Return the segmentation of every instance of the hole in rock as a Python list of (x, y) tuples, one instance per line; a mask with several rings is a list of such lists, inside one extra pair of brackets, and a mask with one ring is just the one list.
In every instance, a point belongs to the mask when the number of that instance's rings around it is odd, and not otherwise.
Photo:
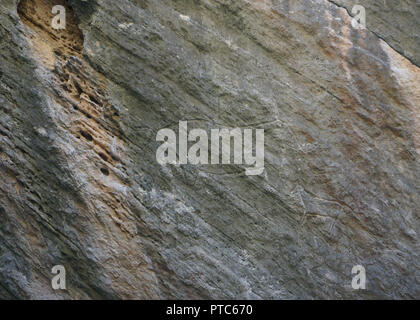
[(108, 158), (104, 153), (100, 152), (99, 155), (104, 161), (108, 161)]
[(90, 134), (85, 131), (82, 130), (81, 132), (80, 130), (80, 134), (89, 141), (92, 141), (93, 139), (93, 138)]
[(106, 168), (101, 168), (100, 170), (102, 173), (103, 174), (106, 176), (110, 175), (109, 174), (109, 170)]

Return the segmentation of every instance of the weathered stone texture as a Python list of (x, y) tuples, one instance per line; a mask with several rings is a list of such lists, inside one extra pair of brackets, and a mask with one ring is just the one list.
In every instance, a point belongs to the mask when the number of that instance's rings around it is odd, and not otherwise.
[[(86, 299), (90, 298), (161, 299), (167, 298), (312, 299), (420, 298), (419, 236), (420, 228), (420, 140), (419, 1), (386, 1), (386, 10), (375, 0), (357, 1), (367, 8), (367, 30), (355, 30), (351, 25), (352, 1), (302, 0), (118, 0), (1, 0), (0, 11), (0, 298)], [(188, 121), (190, 128), (265, 128), (265, 170), (262, 176), (246, 176), (242, 165), (162, 166), (156, 162), (156, 134), (160, 128), (176, 128), (180, 120)], [(50, 284), (52, 265), (62, 264), (67, 268), (68, 291), (53, 291)], [(50, 27), (52, 5), (65, 4), (68, 13), (67, 30), (57, 31)], [(352, 266), (362, 264), (367, 270), (367, 290), (351, 289)]]

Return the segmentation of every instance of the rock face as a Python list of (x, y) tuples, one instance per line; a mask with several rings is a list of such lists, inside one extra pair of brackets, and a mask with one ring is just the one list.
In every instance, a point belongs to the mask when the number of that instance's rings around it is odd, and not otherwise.
[[(420, 230), (420, 55), (419, 25), (420, 5), (418, 1), (357, 1), (366, 8), (367, 29), (357, 29), (351, 26), (353, 1), (301, 0), (118, 0), (1, 0), (0, 11), (0, 298), (61, 299), (164, 299), (168, 298), (323, 299), (420, 298), (419, 234)], [(161, 165), (156, 161), (157, 132), (164, 127), (177, 131), (179, 121), (188, 121), (189, 128), (257, 128), (265, 130), (265, 169), (262, 175), (246, 175), (244, 165)], [(52, 266), (61, 264), (66, 268), (67, 290), (51, 289)], [(53, 5), (66, 7), (66, 30), (56, 30), (51, 27)], [(366, 290), (353, 290), (351, 269), (358, 264), (366, 269)]]

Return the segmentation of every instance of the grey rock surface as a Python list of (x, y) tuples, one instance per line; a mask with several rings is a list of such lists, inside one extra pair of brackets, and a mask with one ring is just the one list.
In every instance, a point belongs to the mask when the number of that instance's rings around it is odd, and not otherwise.
[[(420, 299), (419, 233), (420, 229), (420, 140), (419, 1), (386, 1), (386, 11), (374, 0), (357, 1), (367, 8), (367, 29), (357, 30), (350, 25), (352, 1), (208, 0), (33, 0), (1, 0), (0, 11), (0, 298), (49, 299), (165, 299), (169, 298), (290, 299)], [(160, 165), (156, 160), (156, 135), (160, 128), (177, 129), (178, 121), (188, 121), (189, 128), (265, 128), (265, 169), (263, 175), (247, 176), (242, 165)], [(51, 6), (59, 4), (67, 8), (67, 29), (59, 31), (51, 28)], [(61, 264), (67, 269), (68, 290), (51, 289), (51, 267)], [(351, 269), (357, 264), (366, 267), (366, 290), (353, 290)]]
[(418, 15), (420, 12), (420, 0), (380, 0), (376, 1), (366, 0), (353, 1), (349, 0), (329, 0), (333, 3), (344, 8), (351, 14), (353, 6), (357, 3), (365, 8), (367, 17), (367, 28), (377, 36), (385, 41), (396, 51), (403, 55), (413, 63), (418, 66), (420, 65), (420, 41)]

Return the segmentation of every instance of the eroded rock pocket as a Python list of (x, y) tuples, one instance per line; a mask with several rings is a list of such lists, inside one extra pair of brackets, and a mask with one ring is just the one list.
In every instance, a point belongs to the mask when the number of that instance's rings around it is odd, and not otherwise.
[[(52, 97), (58, 105), (64, 108), (65, 116), (73, 125), (67, 127), (75, 138), (76, 143), (88, 144), (95, 153), (95, 161), (104, 175), (109, 175), (110, 171), (102, 166), (115, 164), (110, 152), (111, 141), (116, 141), (119, 134), (119, 125), (114, 115), (117, 110), (107, 101), (106, 78), (92, 67), (84, 57), (82, 53), (84, 40), (82, 31), (78, 28), (79, 22), (72, 8), (66, 0), (20, 0), (17, 10), (22, 21), (31, 31), (25, 34), (38, 64), (51, 72), (43, 73), (55, 84), (52, 90)], [(65, 29), (59, 29), (53, 24), (54, 18), (64, 11), (65, 15)], [(62, 6), (62, 11), (52, 10), (57, 6)], [(80, 140), (81, 135), (84, 139)]]
[[(31, 38), (36, 41), (35, 46), (41, 51), (50, 50), (49, 55), (53, 54), (57, 57), (65, 58), (72, 55), (75, 56), (80, 55), (83, 47), (83, 33), (78, 27), (78, 21), (72, 9), (65, 0), (21, 0), (18, 5), (17, 11), (23, 23), (35, 31)], [(53, 29), (53, 20), (56, 15), (52, 11), (55, 6), (61, 6), (65, 8), (65, 29)]]

